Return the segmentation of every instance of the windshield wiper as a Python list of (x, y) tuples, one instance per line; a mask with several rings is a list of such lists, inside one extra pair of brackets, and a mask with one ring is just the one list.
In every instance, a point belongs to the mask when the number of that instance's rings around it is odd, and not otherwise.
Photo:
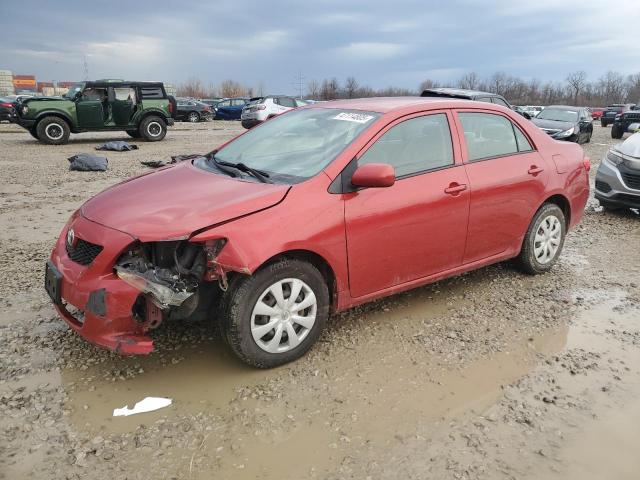
[(227, 168), (233, 168), (238, 170), (242, 172), (250, 174), (263, 183), (274, 183), (268, 178), (269, 174), (264, 171), (252, 168), (241, 162), (235, 163), (219, 160), (214, 156), (216, 155), (211, 155), (210, 159), (211, 158), (218, 167), (222, 169)]

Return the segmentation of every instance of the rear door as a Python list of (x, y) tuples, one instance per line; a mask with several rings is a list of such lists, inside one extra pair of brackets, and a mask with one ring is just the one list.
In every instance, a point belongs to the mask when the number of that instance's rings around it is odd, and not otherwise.
[(452, 142), (450, 127), (452, 120), (447, 111), (433, 113), (416, 115), (397, 120), (374, 137), (357, 159), (358, 166), (368, 163), (387, 163), (395, 168), (397, 180), (392, 187), (362, 189), (345, 195), (345, 215), (350, 289), (352, 297), (360, 297), (456, 267), (461, 264), (465, 243), (469, 202), (468, 180), (460, 159), (459, 145)]
[(533, 144), (520, 128), (507, 117), (496, 112), (473, 110), (457, 112), (458, 130), (464, 133), (463, 156), (471, 190), (468, 233), (463, 262), (467, 264), (500, 255), (509, 250), (519, 249), (523, 237), (534, 214), (544, 199), (549, 170), (543, 158), (535, 149)]

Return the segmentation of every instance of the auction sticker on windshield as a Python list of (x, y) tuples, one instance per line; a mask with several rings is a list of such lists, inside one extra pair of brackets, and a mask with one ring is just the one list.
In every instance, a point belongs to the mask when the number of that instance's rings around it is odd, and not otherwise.
[(359, 123), (365, 123), (369, 121), (374, 118), (374, 116), (363, 114), (343, 112), (332, 118), (338, 120), (347, 121)]

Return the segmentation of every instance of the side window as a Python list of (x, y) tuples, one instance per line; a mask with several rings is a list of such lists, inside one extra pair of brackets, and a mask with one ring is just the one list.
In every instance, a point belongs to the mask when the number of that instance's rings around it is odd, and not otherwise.
[(518, 148), (518, 152), (523, 152), (532, 151), (533, 149), (526, 137), (516, 125), (512, 125), (514, 130)]
[(491, 97), (479, 97), (475, 99), (477, 101), (489, 103), (492, 103)]
[(234, 99), (236, 100), (232, 100), (232, 105), (235, 106), (243, 106), (246, 104), (245, 100), (241, 99)]
[(279, 104), (282, 106), (286, 107), (295, 108), (296, 106), (294, 99), (287, 97), (280, 97), (279, 100)]
[(509, 105), (502, 99), (498, 97), (492, 97), (493, 103), (509, 108)]
[(224, 100), (226, 101), (219, 102), (217, 106), (220, 107), (227, 107), (231, 106), (231, 100)]
[(161, 87), (140, 87), (141, 94), (141, 98), (146, 99), (160, 99), (164, 98), (164, 93)]
[(131, 90), (128, 86), (123, 88), (113, 88), (115, 97), (116, 100), (128, 100), (130, 97), (130, 93), (132, 89)]
[(513, 126), (510, 120), (502, 116), (493, 114), (483, 113), (458, 113), (463, 127), (469, 157), (469, 161), (474, 161), (494, 157), (518, 153), (519, 151)]
[(391, 128), (376, 141), (358, 160), (359, 165), (370, 163), (386, 163), (393, 166), (397, 177), (405, 176), (454, 164), (451, 134), (446, 114), (434, 114), (407, 120)]

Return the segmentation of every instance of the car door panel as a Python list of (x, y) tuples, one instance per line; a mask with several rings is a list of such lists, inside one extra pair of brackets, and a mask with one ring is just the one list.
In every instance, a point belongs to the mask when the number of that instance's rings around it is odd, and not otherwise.
[(99, 127), (104, 125), (103, 110), (102, 102), (97, 100), (85, 100), (76, 102), (76, 110), (78, 121), (79, 128)]
[[(550, 171), (543, 158), (537, 151), (518, 152), (470, 162), (468, 143), (473, 140), (472, 132), (466, 132), (463, 137), (463, 153), (471, 194), (467, 238), (463, 262), (467, 264), (510, 251), (519, 251), (521, 241), (532, 218), (543, 200)], [(455, 116), (459, 131), (465, 131), (459, 117)], [(485, 113), (491, 115), (499, 115), (495, 112), (480, 112), (476, 111), (470, 112), (461, 111), (457, 113)]]
[(379, 189), (370, 188), (348, 195), (345, 201), (345, 216), (349, 265), (350, 290), (353, 297), (357, 297), (454, 268), (461, 264), (464, 247), (470, 194), (468, 189), (455, 194), (448, 194), (444, 192), (453, 182), (465, 186), (468, 180), (463, 166), (455, 166), (442, 170), (423, 174), (399, 180), (392, 187)]

